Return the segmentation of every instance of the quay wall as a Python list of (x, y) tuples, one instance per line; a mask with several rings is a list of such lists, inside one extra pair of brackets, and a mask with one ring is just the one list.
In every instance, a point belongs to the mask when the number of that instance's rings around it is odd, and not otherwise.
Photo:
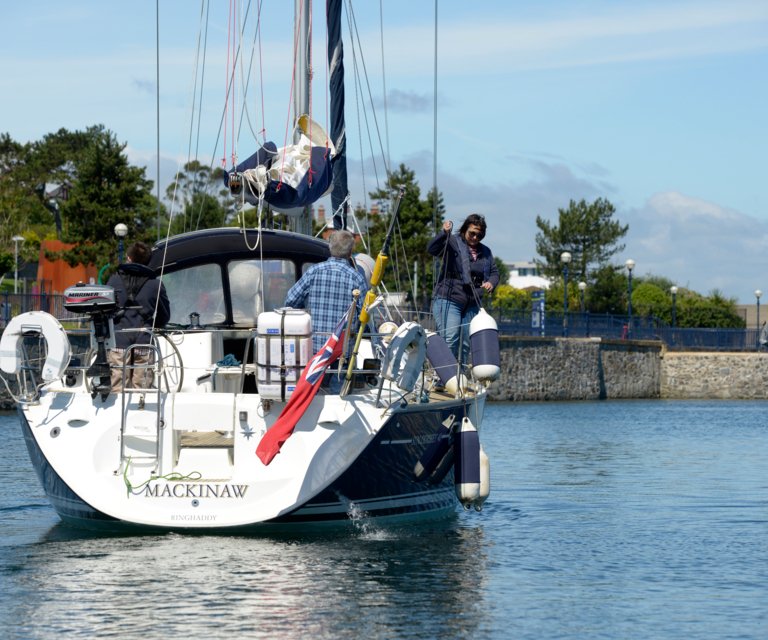
[(671, 352), (667, 351), (662, 357), (660, 398), (690, 399), (768, 399), (768, 352)]
[(489, 386), (489, 400), (508, 401), (587, 400), (629, 398), (659, 398), (661, 374), (661, 343), (652, 342), (567, 338), (501, 337), (501, 377)]
[(504, 401), (526, 401), (655, 398), (674, 399), (768, 399), (768, 352), (668, 352), (662, 343), (653, 341), (604, 340), (598, 339), (501, 337), (501, 377), (489, 386), (489, 400)]

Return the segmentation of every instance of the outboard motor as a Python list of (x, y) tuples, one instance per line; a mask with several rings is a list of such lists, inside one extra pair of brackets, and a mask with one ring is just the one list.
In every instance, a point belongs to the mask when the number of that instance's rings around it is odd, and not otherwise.
[(91, 328), (91, 344), (96, 350), (96, 358), (86, 372), (86, 376), (92, 378), (92, 398), (99, 393), (104, 401), (111, 391), (111, 379), (109, 363), (107, 359), (106, 350), (115, 348), (115, 341), (113, 317), (117, 307), (114, 288), (106, 285), (93, 285), (80, 282), (76, 285), (68, 288), (64, 292), (64, 308), (71, 312), (90, 316)]

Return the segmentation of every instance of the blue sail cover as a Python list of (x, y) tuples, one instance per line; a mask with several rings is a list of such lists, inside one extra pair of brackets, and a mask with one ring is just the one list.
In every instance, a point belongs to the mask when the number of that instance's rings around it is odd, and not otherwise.
[(348, 185), (346, 159), (346, 134), (344, 114), (345, 103), (343, 49), (341, 30), (341, 18), (342, 0), (329, 0), (326, 6), (328, 35), (327, 54), (330, 73), (331, 136), (336, 152), (333, 162), (334, 170), (333, 189), (331, 195), (334, 229), (345, 229), (347, 225), (348, 203)]
[[(260, 191), (249, 177), (259, 171), (260, 166), (262, 175), (266, 172), (266, 181), (262, 182), (264, 200), (277, 209), (301, 208), (310, 205), (322, 197), (332, 185), (332, 149), (323, 146), (311, 145), (308, 157), (304, 156), (307, 161), (303, 171), (283, 174), (284, 166), (283, 157), (273, 142), (267, 142), (258, 151), (236, 166), (235, 171), (245, 177), (243, 189), (245, 201), (254, 205), (258, 204)], [(229, 187), (230, 173), (224, 175), (224, 183)]]

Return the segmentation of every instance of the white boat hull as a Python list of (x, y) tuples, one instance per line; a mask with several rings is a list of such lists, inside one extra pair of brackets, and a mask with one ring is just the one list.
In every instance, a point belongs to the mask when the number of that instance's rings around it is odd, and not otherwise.
[[(417, 481), (412, 470), (422, 452), (438, 436), (440, 423), (448, 416), (467, 409), (478, 423), (484, 398), (409, 405), (385, 412), (375, 405), (373, 392), (347, 396), (317, 396), (274, 461), (265, 466), (254, 453), (259, 440), (280, 412), (282, 404), (264, 405), (257, 395), (227, 393), (205, 394), (204, 404), (195, 393), (126, 393), (124, 407), (122, 394), (111, 394), (105, 402), (84, 392), (46, 391), (37, 403), (21, 407), (22, 424), (30, 455), (51, 503), (65, 522), (86, 528), (239, 529), (274, 525), (345, 522), (361, 518), (404, 518), (446, 515), (456, 507), (452, 473), (432, 483)], [(159, 440), (155, 439), (158, 397), (161, 423)], [(121, 416), (124, 410), (127, 418), (121, 433)]]

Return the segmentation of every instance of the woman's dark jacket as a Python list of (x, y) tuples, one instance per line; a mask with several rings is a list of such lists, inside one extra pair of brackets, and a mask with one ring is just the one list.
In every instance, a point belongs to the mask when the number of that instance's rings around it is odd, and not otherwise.
[(490, 282), (495, 289), (499, 283), (499, 274), (490, 248), (479, 242), (477, 249), (477, 258), (473, 260), (467, 244), (458, 233), (451, 235), (441, 231), (428, 245), (427, 250), (432, 256), (443, 257), (434, 293), (435, 297), (449, 300), (461, 306), (462, 312), (476, 304), (475, 295), (480, 301), (485, 293), (481, 286), (484, 281)]
[(155, 278), (155, 274), (148, 266), (132, 263), (119, 265), (117, 272), (110, 277), (107, 285), (113, 287), (118, 310), (114, 319), (116, 348), (124, 349), (133, 344), (149, 344), (151, 335), (147, 332), (121, 331), (127, 329), (137, 329), (143, 327), (163, 328), (170, 319), (170, 304), (163, 284)]

